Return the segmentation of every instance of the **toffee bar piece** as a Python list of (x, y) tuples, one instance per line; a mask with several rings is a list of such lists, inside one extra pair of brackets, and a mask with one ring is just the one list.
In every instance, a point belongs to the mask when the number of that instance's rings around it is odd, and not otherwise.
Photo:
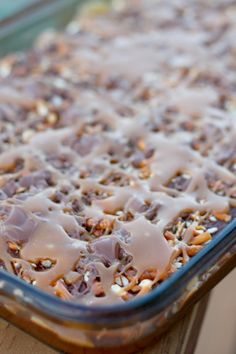
[(236, 72), (235, 62), (236, 44), (235, 3), (230, 1), (193, 1), (183, 0), (176, 2), (138, 1), (132, 0), (125, 7), (104, 16), (75, 20), (64, 33), (44, 33), (31, 51), (6, 57), (0, 64), (0, 266), (25, 281), (64, 299), (87, 304), (106, 304), (127, 301), (147, 293), (174, 273), (195, 255), (235, 217), (236, 198), (236, 125), (235, 121), (236, 103)]

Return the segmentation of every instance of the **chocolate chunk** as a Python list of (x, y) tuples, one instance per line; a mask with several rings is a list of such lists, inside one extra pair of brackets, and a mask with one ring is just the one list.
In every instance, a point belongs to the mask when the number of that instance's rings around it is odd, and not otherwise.
[(169, 188), (175, 189), (179, 191), (185, 191), (187, 188), (190, 182), (191, 178), (186, 178), (186, 177), (182, 175), (178, 175), (180, 176), (177, 176), (173, 179), (171, 181), (168, 185)]
[(43, 188), (49, 186), (53, 186), (52, 175), (49, 171), (38, 171), (29, 175), (22, 177), (19, 182), (21, 187), (23, 187), (27, 189), (29, 189), (31, 186), (39, 188)]
[(27, 241), (34, 232), (37, 226), (37, 222), (33, 219), (23, 210), (19, 207), (12, 207), (6, 220), (4, 223), (3, 231), (3, 235), (5, 235), (8, 239), (16, 241), (16, 242)]
[(91, 245), (92, 248), (95, 254), (102, 257), (105, 261), (107, 261), (111, 264), (116, 260), (117, 260), (119, 256), (120, 246), (117, 240), (110, 237), (102, 237), (98, 240), (94, 241)]
[(8, 195), (2, 190), (0, 190), (0, 200), (4, 200), (8, 198)]
[(12, 180), (11, 180), (5, 184), (2, 190), (3, 190), (4, 193), (9, 197), (11, 197), (16, 193), (17, 187), (16, 183)]

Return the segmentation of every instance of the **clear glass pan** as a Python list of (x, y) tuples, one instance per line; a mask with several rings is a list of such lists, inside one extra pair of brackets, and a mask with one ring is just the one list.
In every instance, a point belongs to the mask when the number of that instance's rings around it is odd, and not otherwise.
[[(232, 269), (236, 266), (236, 220), (234, 220), (209, 243), (205, 248), (176, 273), (146, 296), (121, 305), (91, 307), (63, 301), (27, 284), (19, 279), (4, 271), (0, 271), (0, 315), (4, 318), (49, 344), (61, 350), (72, 353), (110, 353), (112, 348), (112, 353), (130, 353), (145, 345), (150, 338), (158, 336), (170, 326), (176, 319), (180, 317), (198, 300), (215, 285)], [(74, 12), (79, 1), (74, 0), (60, 1), (62, 0), (30, 3), (29, 7), (0, 22), (0, 56), (14, 49), (18, 50), (30, 45), (37, 34), (47, 27), (60, 27), (67, 22)]]

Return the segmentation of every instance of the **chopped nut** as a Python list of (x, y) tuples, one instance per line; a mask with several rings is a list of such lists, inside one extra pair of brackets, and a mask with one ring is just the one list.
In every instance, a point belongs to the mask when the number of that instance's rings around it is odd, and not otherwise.
[(167, 230), (164, 235), (167, 240), (173, 240), (171, 241), (175, 240), (175, 235), (171, 232)]
[(133, 293), (136, 293), (140, 292), (141, 288), (139, 285), (135, 285), (128, 290)]
[(57, 123), (58, 119), (58, 118), (57, 114), (53, 113), (50, 113), (47, 117), (47, 122), (51, 125), (55, 125)]
[(218, 212), (214, 212), (214, 215), (218, 220), (226, 222), (229, 222), (231, 219), (232, 218), (231, 215), (224, 213)]
[(151, 171), (149, 166), (144, 166), (146, 167), (142, 167), (140, 172), (139, 173), (139, 178), (142, 179), (147, 179), (151, 177)]
[(186, 248), (187, 250), (188, 255), (191, 257), (195, 255), (201, 250), (203, 246), (199, 245), (194, 245), (190, 246)]
[(191, 242), (192, 245), (200, 245), (207, 242), (208, 240), (209, 242), (212, 238), (212, 237), (209, 231), (205, 232), (197, 236), (193, 237), (192, 241)]
[(142, 139), (140, 140), (139, 140), (137, 145), (140, 150), (143, 151), (145, 150), (146, 146), (146, 145), (143, 139)]
[(71, 271), (64, 276), (64, 281), (68, 284), (72, 284), (82, 279), (82, 275), (77, 272), (73, 271)]
[(146, 270), (145, 270), (141, 276), (140, 279), (141, 281), (146, 280), (154, 280), (156, 276), (157, 272), (158, 271), (154, 268), (150, 268)]
[(8, 247), (13, 251), (19, 251), (20, 249), (20, 247), (15, 243), (11, 241), (8, 241)]

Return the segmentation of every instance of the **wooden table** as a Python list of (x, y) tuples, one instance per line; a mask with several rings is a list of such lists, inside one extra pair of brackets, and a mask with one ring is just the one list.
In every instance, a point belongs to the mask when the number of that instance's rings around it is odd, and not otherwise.
[[(198, 337), (198, 336), (205, 312), (208, 300), (208, 295), (202, 300), (196, 304), (192, 311), (172, 327), (170, 331), (165, 334), (158, 342), (138, 353), (139, 354), (193, 354)], [(43, 344), (34, 338), (6, 322), (7, 321), (0, 320), (0, 354), (56, 354), (56, 351)]]

